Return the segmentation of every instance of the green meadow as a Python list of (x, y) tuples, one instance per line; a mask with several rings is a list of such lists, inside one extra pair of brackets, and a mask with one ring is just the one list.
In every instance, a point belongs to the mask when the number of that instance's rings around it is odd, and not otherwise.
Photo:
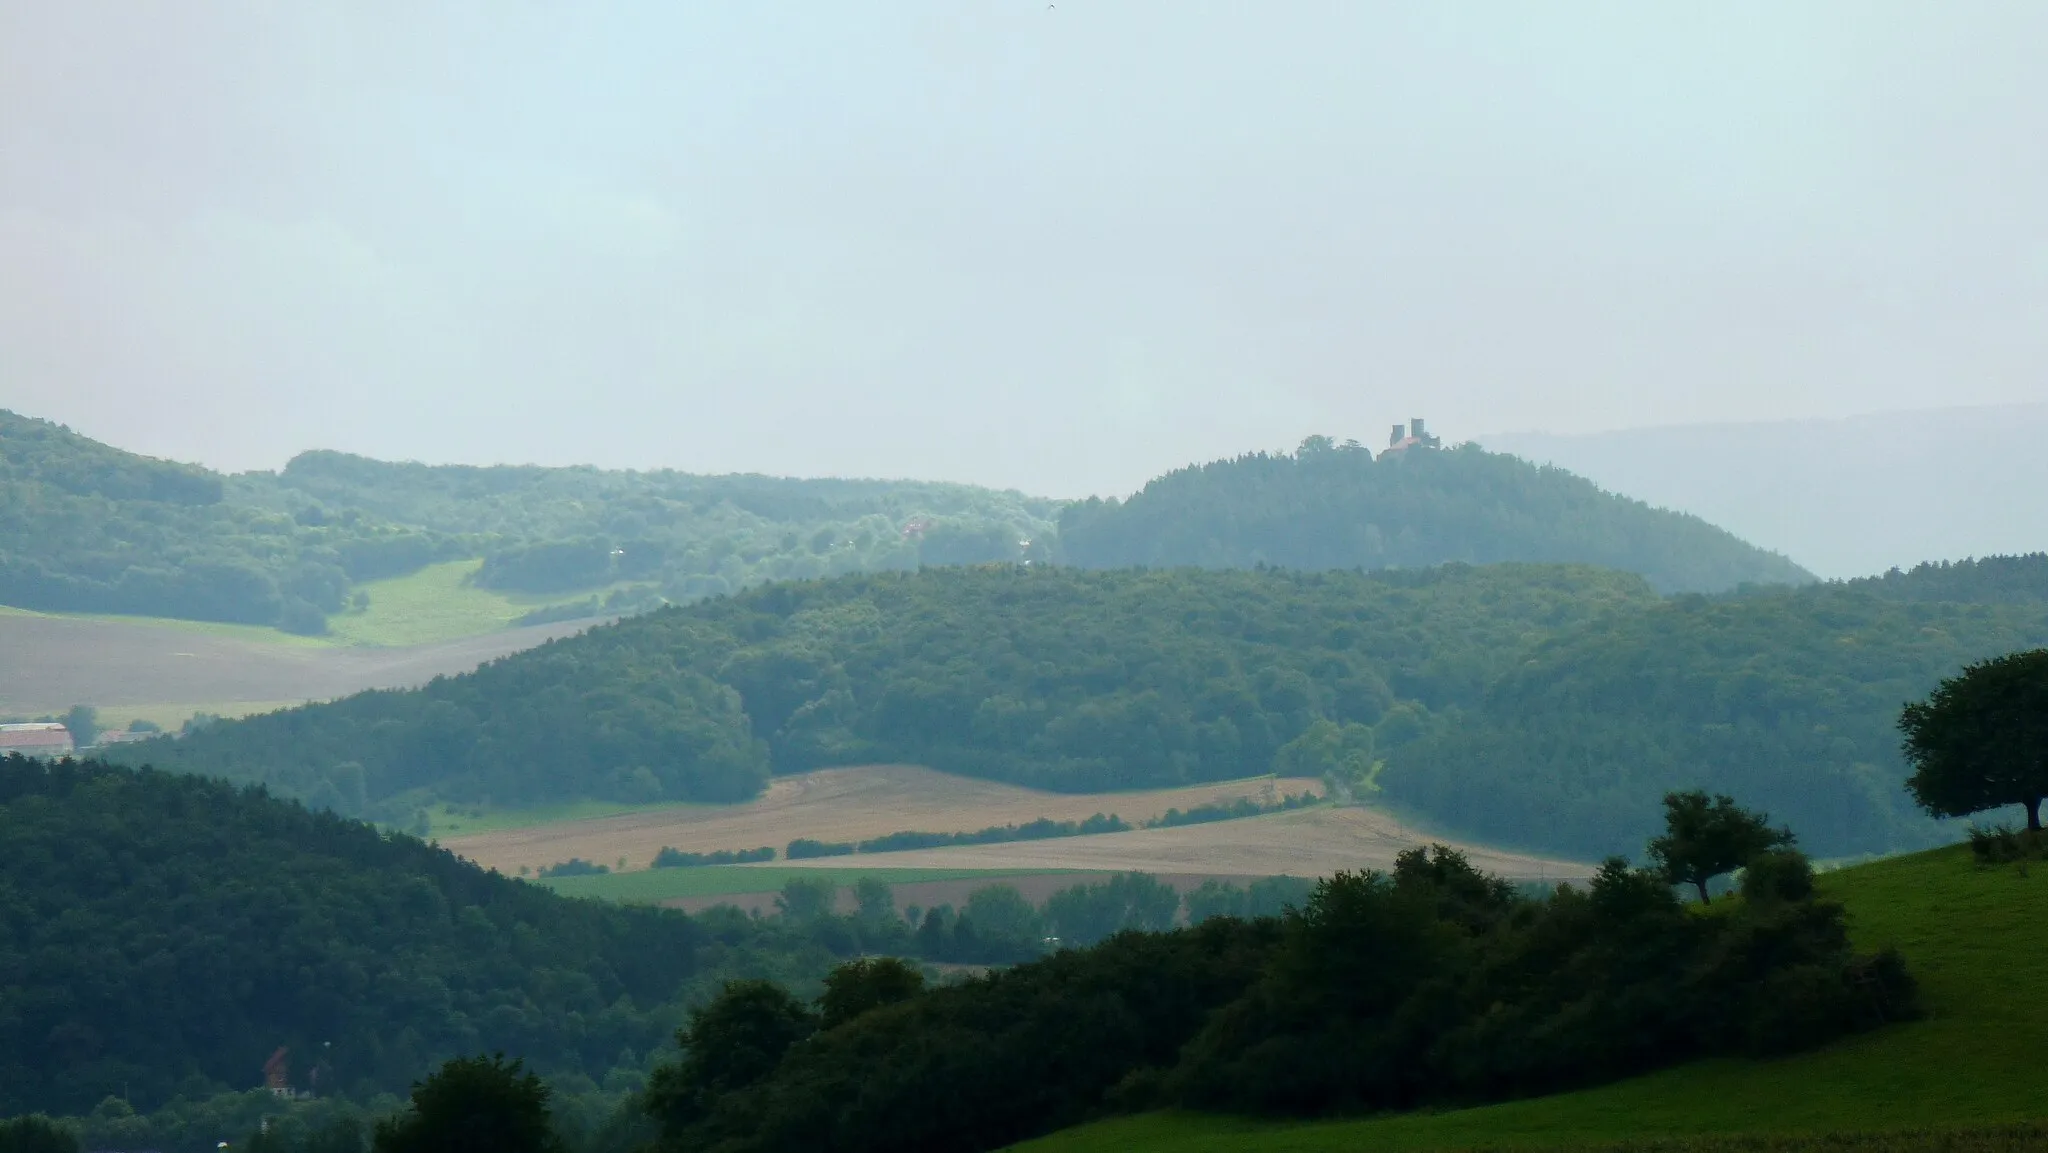
[[(1594, 1089), (1475, 1108), (1315, 1122), (1271, 1122), (1176, 1112), (1118, 1118), (1057, 1133), (1014, 1148), (1032, 1153), (1146, 1153), (1165, 1150), (1264, 1153), (1532, 1148), (1592, 1149), (1639, 1141), (1643, 1150), (1807, 1150), (2048, 1149), (2048, 1131), (2020, 1124), (2048, 1117), (2048, 867), (1979, 868), (1966, 848), (1956, 847), (1858, 865), (1825, 875), (1822, 889), (1847, 907), (1860, 947), (1897, 946), (1922, 986), (1926, 1016), (1800, 1055), (1771, 1061), (1722, 1060), (1690, 1065)], [(1902, 1131), (1944, 1130), (1916, 1137)]]

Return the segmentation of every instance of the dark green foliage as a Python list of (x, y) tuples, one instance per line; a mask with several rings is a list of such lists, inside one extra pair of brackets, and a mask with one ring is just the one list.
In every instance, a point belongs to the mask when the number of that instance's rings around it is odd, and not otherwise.
[(794, 860), (853, 854), (856, 850), (856, 844), (849, 842), (824, 842), (807, 838), (798, 838), (791, 841), (785, 848), (785, 859)]
[(408, 1111), (377, 1124), (372, 1146), (373, 1153), (560, 1153), (564, 1148), (554, 1132), (549, 1106), (550, 1090), (518, 1060), (506, 1061), (502, 1054), (494, 1057), (459, 1058), (448, 1061), (437, 1072), (414, 1086)]
[(684, 1053), (681, 1060), (656, 1070), (645, 1094), (646, 1109), (658, 1119), (666, 1135), (708, 1123), (724, 1097), (749, 1087), (772, 1074), (790, 1048), (816, 1030), (819, 1018), (807, 1007), (775, 983), (759, 980), (729, 981), (717, 997), (690, 1013), (689, 1024), (676, 1035)]
[(1972, 826), (1968, 834), (1973, 857), (1982, 865), (1999, 865), (2048, 858), (2048, 834), (2032, 831), (2016, 832), (2009, 828), (2001, 826), (1985, 829)]
[(538, 871), (538, 875), (545, 878), (583, 876), (608, 874), (611, 870), (608, 866), (597, 864), (578, 858), (572, 858), (566, 861), (543, 867)]
[(1316, 803), (1321, 799), (1313, 794), (1303, 793), (1289, 795), (1274, 801), (1264, 802), (1242, 797), (1227, 803), (1212, 803), (1193, 807), (1185, 812), (1173, 807), (1164, 814), (1145, 823), (1147, 828), (1166, 828), (1259, 816), (1271, 813), (1290, 811)]
[(857, 850), (862, 853), (888, 852), (960, 845), (992, 844), (1127, 831), (1133, 827), (1114, 815), (1104, 815), (1099, 813), (1080, 821), (1058, 821), (1042, 818), (1019, 825), (990, 826), (975, 832), (942, 833), (915, 831), (901, 831), (858, 842)]
[(204, 779), (80, 763), (45, 764), (15, 757), (0, 764), (0, 1000), (0, 1112), (84, 1113), (122, 1088), (139, 1109), (153, 1109), (175, 1094), (193, 1096), (260, 1085), (266, 1057), (288, 1046), (296, 1088), (320, 1070), (320, 1087), (359, 1098), (401, 1089), (437, 1060), (485, 1046), (530, 1054), (541, 1073), (602, 1076), (623, 1049), (646, 1052), (673, 1030), (677, 1001), (721, 949), (758, 942), (765, 931), (746, 922), (709, 929), (677, 912), (575, 901), (482, 870), (429, 845)]
[(37, 1114), (0, 1122), (0, 1153), (79, 1153), (80, 1146), (76, 1136), (48, 1118)]
[(774, 848), (766, 846), (750, 850), (721, 850), (703, 853), (682, 851), (669, 847), (663, 847), (657, 854), (652, 863), (653, 868), (662, 868), (736, 864), (773, 860), (776, 854)]
[(1161, 1084), (1164, 1099), (1195, 1108), (1291, 1114), (1497, 1099), (1607, 1080), (1709, 1054), (1768, 1054), (1801, 1048), (1911, 1013), (1914, 987), (1893, 953), (1858, 958), (1848, 948), (1839, 907), (1808, 900), (1776, 899), (1714, 917), (1690, 916), (1661, 878), (1610, 859), (1584, 893), (1565, 888), (1541, 903), (1517, 898), (1510, 887), (1478, 876), (1456, 854), (1440, 849), (1405, 853), (1391, 876), (1341, 874), (1323, 883), (1302, 913), (1288, 918), (1286, 936), (1259, 984), (1212, 1019)]
[(91, 706), (77, 705), (66, 711), (61, 720), (78, 748), (85, 748), (96, 744), (101, 731), (96, 710)]
[(1409, 451), (1375, 460), (1367, 449), (1330, 447), (1327, 438), (1312, 438), (1295, 455), (1258, 453), (1167, 473), (1125, 502), (1092, 500), (1068, 506), (1060, 513), (1060, 544), (1065, 561), (1093, 569), (1131, 566), (1247, 568), (1262, 564), (1307, 570), (1417, 568), (1452, 562), (1483, 564), (1509, 561), (1592, 564), (1642, 574), (1663, 591), (1721, 591), (1747, 583), (1805, 583), (1813, 577), (1785, 558), (1756, 548), (1694, 516), (1663, 510), (1603, 491), (1582, 477), (1469, 445), (1444, 451)]
[(2025, 809), (2027, 830), (2039, 833), (2041, 801), (2048, 795), (2048, 648), (1984, 660), (1941, 682), (1925, 701), (1906, 704), (1898, 722), (1904, 737), (1904, 753), (1914, 770), (1906, 785), (1921, 806), (1937, 816), (1963, 816), (2014, 803)]
[(1772, 830), (1766, 814), (1745, 810), (1725, 794), (1710, 799), (1705, 792), (1695, 790), (1665, 794), (1665, 832), (1650, 841), (1647, 851), (1652, 864), (1669, 884), (1694, 886), (1702, 903), (1709, 903), (1708, 881), (1746, 865), (1763, 853), (1791, 846), (1795, 839), (1788, 829)]
[[(790, 1047), (779, 1065), (744, 1089), (680, 1115), (666, 1113), (650, 1091), (650, 1106), (663, 1121), (663, 1150), (837, 1150), (847, 1153), (915, 1149), (927, 1153), (992, 1149), (1078, 1121), (1097, 1109), (1129, 1071), (1167, 1062), (1210, 1012), (1239, 993), (1253, 980), (1274, 938), (1273, 924), (1218, 920), (1189, 931), (1123, 934), (1092, 950), (1064, 952), (867, 1012)], [(681, 1060), (657, 1073), (657, 1084), (683, 1079), (695, 1058), (687, 1049)]]
[(824, 991), (818, 1002), (820, 1028), (833, 1029), (867, 1012), (910, 999), (924, 990), (924, 978), (917, 969), (896, 957), (863, 958), (840, 965), (826, 976)]

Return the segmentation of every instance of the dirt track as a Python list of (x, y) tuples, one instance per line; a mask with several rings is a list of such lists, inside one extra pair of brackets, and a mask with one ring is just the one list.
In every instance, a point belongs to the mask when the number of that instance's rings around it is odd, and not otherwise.
[(367, 689), (409, 687), (587, 628), (588, 621), (526, 627), (436, 644), (387, 649), (307, 646), (249, 641), (151, 623), (0, 614), (0, 715), (55, 713), (80, 702), (102, 706), (270, 702), (331, 699)]
[[(1101, 794), (1060, 794), (956, 776), (912, 766), (864, 766), (817, 771), (776, 779), (762, 798), (744, 805), (654, 811), (448, 838), (444, 843), (457, 853), (509, 873), (523, 865), (535, 868), (574, 857), (610, 862), (624, 855), (632, 868), (645, 868), (663, 846), (689, 851), (737, 850), (767, 845), (779, 850), (798, 836), (827, 841), (855, 841), (901, 831), (959, 832), (1038, 819), (1081, 820), (1097, 813), (1114, 814), (1133, 824), (1177, 808), (1185, 810), (1211, 802), (1321, 791), (1321, 783), (1312, 779), (1250, 780), (1163, 790)], [(888, 855), (820, 859), (842, 866), (880, 862)], [(920, 868), (929, 849), (908, 863)], [(1100, 838), (1062, 838), (1063, 843)]]

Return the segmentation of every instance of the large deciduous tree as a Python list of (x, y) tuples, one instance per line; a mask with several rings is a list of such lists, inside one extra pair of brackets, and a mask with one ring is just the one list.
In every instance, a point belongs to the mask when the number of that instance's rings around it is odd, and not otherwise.
[(563, 1147), (554, 1132), (548, 1102), (551, 1091), (517, 1059), (508, 1061), (501, 1055), (449, 1060), (441, 1069), (413, 1087), (410, 1111), (377, 1123), (372, 1153), (560, 1153)]
[(2028, 830), (2039, 831), (2041, 802), (2048, 793), (2048, 648), (2016, 653), (1970, 665), (1962, 673), (1943, 681), (1925, 701), (1906, 704), (1899, 719), (1904, 755), (1914, 770), (1906, 785), (1920, 805), (1935, 816), (1963, 816), (2015, 803), (2025, 808)]
[(1767, 814), (1742, 809), (1732, 798), (1721, 794), (1710, 798), (1704, 791), (1666, 793), (1666, 833), (1649, 842), (1648, 851), (1652, 862), (1670, 884), (1693, 884), (1703, 904), (1710, 902), (1707, 885), (1712, 878), (1744, 866), (1764, 852), (1792, 845), (1795, 839), (1788, 829), (1771, 829)]

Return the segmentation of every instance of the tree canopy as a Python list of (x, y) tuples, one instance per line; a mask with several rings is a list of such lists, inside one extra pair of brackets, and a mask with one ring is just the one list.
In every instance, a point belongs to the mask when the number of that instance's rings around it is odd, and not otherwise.
[(2040, 810), (2043, 797), (2048, 795), (2048, 649), (2035, 649), (1977, 662), (1956, 676), (1944, 679), (1924, 701), (1906, 704), (1899, 717), (1905, 756), (1914, 769), (1906, 784), (1918, 803), (1937, 816), (1964, 816), (2008, 805), (2021, 805), (2029, 831), (2041, 830)]
[(519, 1060), (499, 1055), (452, 1059), (412, 1088), (408, 1110), (377, 1123), (371, 1153), (561, 1153), (563, 1146), (554, 1131), (549, 1105), (550, 1089)]
[(1648, 842), (1648, 854), (1651, 861), (1669, 883), (1694, 885), (1702, 904), (1711, 903), (1707, 883), (1715, 877), (1732, 872), (1772, 850), (1790, 847), (1796, 841), (1790, 830), (1770, 828), (1767, 815), (1742, 808), (1728, 795), (1711, 797), (1701, 790), (1668, 793), (1664, 798), (1666, 832)]
[(1060, 511), (1060, 549), (1065, 562), (1095, 568), (1138, 565), (1231, 568), (1263, 564), (1307, 570), (1430, 566), (1451, 562), (1481, 564), (1510, 561), (1590, 564), (1642, 574), (1661, 591), (1722, 591), (1747, 583), (1805, 584), (1814, 578), (1786, 558), (1757, 548), (1694, 516), (1663, 510), (1608, 492), (1575, 474), (1467, 445), (1445, 450), (1416, 449), (1377, 458), (1363, 448), (1316, 437), (1294, 454), (1256, 453), (1170, 472), (1125, 501), (1089, 500)]

